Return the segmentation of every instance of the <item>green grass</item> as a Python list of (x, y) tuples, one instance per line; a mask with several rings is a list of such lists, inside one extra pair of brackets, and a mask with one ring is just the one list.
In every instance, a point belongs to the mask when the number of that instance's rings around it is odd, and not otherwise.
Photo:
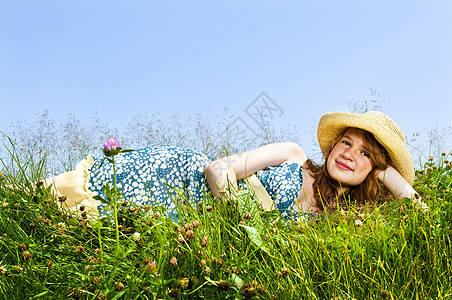
[[(452, 171), (445, 155), (435, 161), (429, 161), (417, 173), (415, 187), (429, 207), (429, 211), (420, 210), (408, 199), (373, 204), (372, 209), (342, 211), (315, 220), (296, 223), (274, 218), (275, 214), (261, 214), (248, 196), (242, 195), (235, 203), (229, 202), (218, 205), (207, 197), (199, 207), (179, 207), (180, 218), (177, 223), (156, 208), (147, 206), (138, 207), (123, 199), (118, 201), (119, 238), (120, 252), (116, 252), (116, 232), (112, 213), (95, 220), (88, 220), (61, 207), (59, 200), (51, 197), (49, 191), (40, 187), (32, 188), (30, 182), (37, 174), (25, 176), (31, 163), (21, 164), (22, 172), (4, 174), (0, 184), (0, 299), (248, 299), (421, 299), (452, 299), (452, 254), (451, 247), (452, 225)], [(249, 218), (244, 218), (245, 212), (250, 212)]]

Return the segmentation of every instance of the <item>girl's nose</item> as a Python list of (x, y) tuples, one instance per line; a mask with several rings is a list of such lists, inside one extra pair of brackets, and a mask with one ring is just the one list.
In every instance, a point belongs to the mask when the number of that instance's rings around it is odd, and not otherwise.
[(351, 148), (344, 150), (341, 154), (342, 157), (349, 160), (353, 160), (354, 158), (354, 156)]

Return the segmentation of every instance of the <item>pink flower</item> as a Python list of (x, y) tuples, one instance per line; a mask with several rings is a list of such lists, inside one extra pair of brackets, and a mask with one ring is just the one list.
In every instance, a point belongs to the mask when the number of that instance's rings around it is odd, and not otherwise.
[(108, 151), (113, 151), (117, 149), (115, 148), (121, 147), (121, 146), (117, 138), (116, 137), (114, 138), (109, 138), (105, 141), (103, 145), (104, 149)]
[(104, 149), (103, 148), (105, 156), (110, 156), (118, 154), (122, 148), (117, 138), (116, 137), (114, 138), (109, 138), (105, 141), (103, 145)]

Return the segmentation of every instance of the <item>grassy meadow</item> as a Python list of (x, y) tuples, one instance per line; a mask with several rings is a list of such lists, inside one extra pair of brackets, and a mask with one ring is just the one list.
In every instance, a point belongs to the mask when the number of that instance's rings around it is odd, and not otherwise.
[(262, 212), (249, 195), (241, 192), (236, 200), (217, 204), (208, 197), (197, 207), (180, 205), (178, 221), (167, 217), (161, 208), (148, 206), (136, 206), (128, 199), (111, 200), (107, 207), (111, 212), (94, 219), (89, 218), (83, 211), (73, 212), (64, 207), (64, 198), (52, 197), (48, 189), (30, 184), (42, 175), (39, 168), (28, 161), (15, 161), (19, 167), (14, 173), (4, 169), (0, 181), (0, 299), (452, 299), (452, 199), (450, 191), (452, 186), (451, 154), (444, 153), (438, 157), (432, 158), (416, 171), (415, 188), (429, 208), (423, 207), (406, 198), (385, 202), (377, 200), (367, 208), (340, 210), (333, 214), (309, 220), (289, 221), (279, 218), (277, 212)]

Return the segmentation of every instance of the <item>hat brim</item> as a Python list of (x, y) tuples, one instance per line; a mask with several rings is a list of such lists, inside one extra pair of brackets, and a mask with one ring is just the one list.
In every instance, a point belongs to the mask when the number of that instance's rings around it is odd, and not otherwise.
[(353, 127), (362, 129), (372, 133), (378, 142), (385, 148), (395, 167), (408, 183), (412, 185), (414, 181), (414, 165), (410, 154), (404, 142), (403, 134), (396, 124), (390, 118), (383, 114), (378, 112), (370, 112), (363, 114), (344, 112), (334, 112), (323, 115), (319, 122), (317, 133), (319, 145), (324, 156), (331, 150), (340, 134), (348, 127)]

